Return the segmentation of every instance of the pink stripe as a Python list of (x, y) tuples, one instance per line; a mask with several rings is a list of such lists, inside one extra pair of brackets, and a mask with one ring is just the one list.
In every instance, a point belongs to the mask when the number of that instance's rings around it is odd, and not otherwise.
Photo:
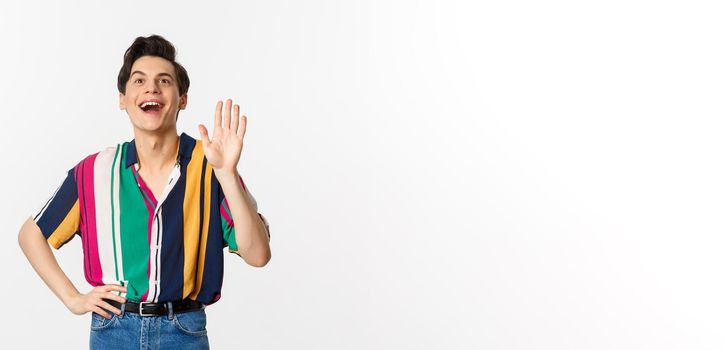
[(139, 184), (142, 190), (144, 190), (148, 196), (152, 201), (154, 205), (154, 207), (157, 203), (157, 201), (155, 197), (150, 189), (145, 183), (142, 178), (137, 172), (134, 165), (133, 171), (137, 178), (139, 182)]
[[(230, 227), (234, 227), (234, 223), (230, 213), (228, 213), (222, 204), (221, 206), (220, 204), (220, 210), (224, 219), (228, 222)], [(239, 179), (243, 189), (246, 191), (246, 187), (241, 176), (239, 176)], [(226, 205), (228, 208), (228, 202), (226, 198), (224, 197), (223, 201)]]
[(152, 203), (147, 200), (145, 196), (142, 196), (146, 205), (149, 215), (148, 223), (147, 236), (148, 244), (151, 245), (151, 236), (152, 226), (154, 215), (154, 211), (153, 207), (157, 206), (157, 202), (151, 190), (145, 183), (141, 177), (137, 172), (134, 165), (132, 170), (138, 182), (141, 189), (150, 199)]
[[(220, 211), (225, 220), (228, 222), (230, 227), (233, 227), (233, 221), (230, 215), (226, 210), (223, 204), (223, 202), (220, 206)], [(223, 201), (228, 207), (228, 202), (225, 197)]]
[(93, 286), (103, 285), (102, 278), (102, 272), (99, 255), (97, 236), (96, 213), (94, 193), (94, 165), (98, 152), (85, 158), (77, 169), (76, 177), (78, 186), (79, 200), (80, 207), (83, 212), (84, 220), (81, 220), (81, 231), (83, 234), (84, 267), (86, 271), (85, 275), (87, 282)]

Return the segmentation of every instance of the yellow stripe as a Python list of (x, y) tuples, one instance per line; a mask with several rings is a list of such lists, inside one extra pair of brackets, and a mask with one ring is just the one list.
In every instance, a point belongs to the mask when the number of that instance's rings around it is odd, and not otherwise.
[(191, 299), (195, 300), (200, 292), (202, 286), (202, 282), (205, 260), (205, 256), (209, 226), (211, 199), (211, 183), (212, 167), (207, 162), (204, 177), (204, 199), (203, 226), (200, 245), (198, 250), (199, 252), (196, 279), (196, 284), (194, 290), (191, 294)]
[(79, 209), (79, 200), (77, 199), (71, 209), (60, 224), (48, 238), (48, 242), (57, 250), (63, 243), (69, 239), (78, 231), (80, 218)]
[(183, 298), (186, 298), (193, 290), (196, 278), (196, 271), (199, 237), (199, 228), (201, 224), (200, 201), (200, 195), (201, 173), (204, 156), (201, 141), (197, 140), (187, 167), (186, 178), (186, 184), (183, 208), (184, 212), (184, 277)]

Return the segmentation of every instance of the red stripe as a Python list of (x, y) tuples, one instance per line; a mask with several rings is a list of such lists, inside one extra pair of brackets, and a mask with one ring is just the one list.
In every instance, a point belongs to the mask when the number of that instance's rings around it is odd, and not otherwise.
[(230, 215), (231, 214), (227, 212), (226, 209), (223, 204), (224, 202), (228, 207), (228, 202), (225, 197), (223, 201), (223, 202), (220, 206), (220, 211), (225, 220), (228, 222), (230, 227), (233, 227), (233, 220)]
[(78, 186), (79, 202), (84, 218), (81, 222), (81, 229), (83, 241), (84, 259), (84, 264), (86, 271), (86, 280), (93, 286), (103, 285), (102, 276), (103, 276), (99, 257), (97, 235), (96, 214), (94, 192), (94, 165), (98, 152), (85, 158), (76, 169), (76, 177)]

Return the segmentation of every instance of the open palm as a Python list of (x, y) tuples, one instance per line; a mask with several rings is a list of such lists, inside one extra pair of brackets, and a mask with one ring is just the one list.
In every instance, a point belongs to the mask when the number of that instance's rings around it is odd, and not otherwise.
[(208, 130), (203, 124), (199, 124), (199, 129), (203, 147), (203, 151), (210, 165), (217, 170), (235, 170), (240, 158), (243, 145), (243, 141), (246, 129), (247, 119), (245, 115), (239, 118), (240, 110), (239, 105), (233, 105), (233, 117), (232, 112), (232, 99), (227, 99), (225, 108), (222, 120), (222, 113), (223, 101), (218, 101), (216, 105), (214, 124), (213, 137), (209, 138)]

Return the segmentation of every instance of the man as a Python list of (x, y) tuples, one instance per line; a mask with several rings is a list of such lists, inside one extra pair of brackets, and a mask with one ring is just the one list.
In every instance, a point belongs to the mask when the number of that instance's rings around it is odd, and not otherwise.
[[(199, 125), (201, 140), (196, 140), (184, 133), (179, 136), (176, 127), (179, 111), (186, 108), (190, 81), (185, 69), (175, 61), (175, 47), (162, 36), (137, 37), (125, 53), (124, 63), (118, 75), (119, 107), (126, 111), (133, 126), (134, 140), (113, 146), (86, 157), (69, 170), (64, 181), (44, 206), (22, 226), (18, 239), (22, 250), (40, 277), (72, 313), (79, 315), (91, 312), (90, 347), (108, 349), (208, 348), (205, 307), (219, 300), (223, 276), (223, 248), (227, 246), (248, 264), (257, 267), (265, 266), (270, 259), (268, 222), (257, 210), (256, 200), (248, 191), (237, 171), (247, 122), (246, 116), (239, 117), (239, 106), (217, 101), (212, 138), (204, 125)], [(80, 293), (61, 269), (48, 245), (58, 249), (76, 235), (81, 236), (85, 278), (93, 288), (87, 293)]]

